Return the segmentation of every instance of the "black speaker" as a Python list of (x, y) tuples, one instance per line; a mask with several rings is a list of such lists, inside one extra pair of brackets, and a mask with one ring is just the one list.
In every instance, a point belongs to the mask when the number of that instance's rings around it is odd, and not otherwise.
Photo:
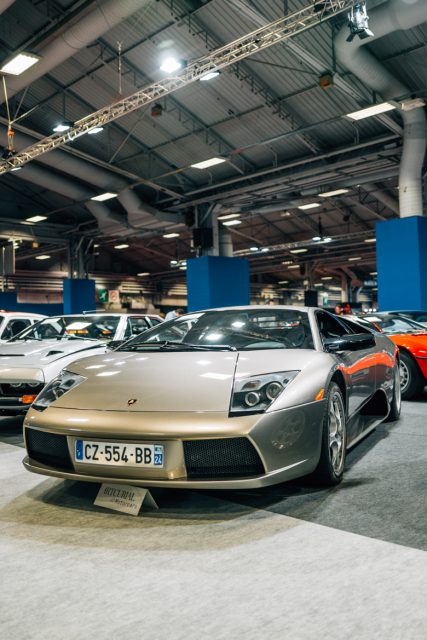
[(193, 228), (193, 243), (195, 248), (199, 248), (204, 249), (211, 248), (213, 245), (213, 232), (212, 228), (205, 227), (201, 228)]
[(306, 290), (304, 293), (304, 302), (305, 306), (313, 307), (317, 307), (318, 305), (318, 291), (316, 290)]

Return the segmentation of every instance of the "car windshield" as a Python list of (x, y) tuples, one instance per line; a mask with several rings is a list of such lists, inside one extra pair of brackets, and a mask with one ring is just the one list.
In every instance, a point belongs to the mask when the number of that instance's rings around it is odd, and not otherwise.
[(114, 339), (119, 321), (119, 316), (82, 316), (61, 316), (44, 319), (25, 330), (12, 339), (12, 341), (77, 339), (102, 340), (108, 341)]
[(376, 315), (372, 316), (367, 316), (366, 320), (375, 323), (386, 335), (397, 334), (411, 334), (426, 333), (426, 327), (417, 322), (404, 317), (385, 315)]
[(152, 351), (231, 350), (299, 349), (314, 349), (312, 334), (307, 313), (288, 309), (255, 309), (211, 311), (189, 314), (164, 323), (127, 342), (119, 347), (119, 351)]

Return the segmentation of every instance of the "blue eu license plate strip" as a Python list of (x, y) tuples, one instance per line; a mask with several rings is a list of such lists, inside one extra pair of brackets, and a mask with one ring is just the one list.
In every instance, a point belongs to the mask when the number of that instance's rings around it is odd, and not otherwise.
[(151, 444), (144, 444), (91, 441), (87, 440), (75, 439), (75, 461), (80, 463), (145, 468), (163, 468), (164, 464), (164, 449), (163, 445)]

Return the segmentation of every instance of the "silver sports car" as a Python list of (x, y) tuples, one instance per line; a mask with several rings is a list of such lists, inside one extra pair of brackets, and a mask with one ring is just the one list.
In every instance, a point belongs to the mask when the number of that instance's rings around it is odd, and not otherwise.
[(32, 406), (25, 420), (26, 468), (37, 473), (75, 480), (102, 482), (111, 481), (143, 486), (215, 489), (260, 487), (310, 474), (321, 484), (337, 484), (342, 479), (346, 451), (385, 418), (397, 419), (400, 412), (400, 395), (398, 349), (388, 338), (316, 308), (258, 306), (220, 309), (191, 313), (162, 324), (126, 342), (115, 351), (73, 362), (45, 387)]

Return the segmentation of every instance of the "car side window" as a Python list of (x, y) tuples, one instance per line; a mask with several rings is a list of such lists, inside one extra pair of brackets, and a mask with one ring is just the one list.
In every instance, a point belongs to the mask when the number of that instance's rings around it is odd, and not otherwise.
[(136, 335), (138, 335), (143, 332), (149, 328), (149, 325), (144, 317), (129, 317), (127, 319), (126, 328), (125, 332), (124, 339), (127, 339)]
[(2, 338), (6, 340), (10, 339), (22, 331), (30, 325), (30, 320), (21, 318), (12, 318), (8, 323), (3, 333)]
[(349, 334), (353, 332), (337, 319), (331, 315), (323, 311), (321, 311), (316, 314), (316, 318), (318, 325), (320, 335), (323, 341), (325, 339), (342, 337)]

